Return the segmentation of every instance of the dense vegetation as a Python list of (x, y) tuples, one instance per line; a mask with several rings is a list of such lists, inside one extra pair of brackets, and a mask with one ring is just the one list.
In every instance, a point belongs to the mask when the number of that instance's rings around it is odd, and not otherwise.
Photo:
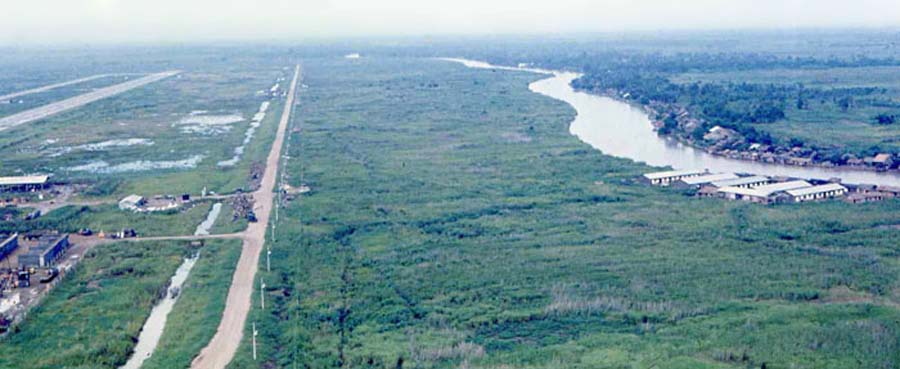
[[(727, 80), (702, 80), (703, 73), (692, 74), (701, 78), (692, 80), (688, 78), (676, 82), (672, 80), (690, 72), (723, 73), (753, 70), (762, 73), (778, 68), (792, 70), (825, 70), (837, 68), (893, 67), (900, 72), (900, 60), (888, 59), (879, 60), (863, 59), (839, 62), (835, 61), (799, 60), (790, 58), (774, 59), (755, 55), (741, 56), (710, 54), (679, 54), (670, 56), (655, 54), (625, 56), (601, 56), (584, 66), (585, 76), (573, 83), (576, 88), (603, 93), (609, 89), (643, 105), (654, 103), (671, 104), (685, 108), (694, 116), (702, 120), (702, 124), (685, 134), (698, 134), (697, 141), (702, 142), (702, 135), (715, 126), (730, 128), (744, 135), (749, 143), (780, 144), (787, 146), (803, 146), (805, 139), (797, 137), (775, 137), (760, 124), (772, 123), (788, 119), (803, 119), (803, 113), (810, 110), (833, 112), (845, 119), (859, 119), (852, 113), (856, 111), (867, 112), (862, 123), (890, 125), (890, 117), (900, 111), (900, 85), (877, 87), (863, 85), (851, 87), (831, 86), (806, 86), (803, 79), (786, 79), (779, 83), (755, 83), (735, 76)], [(894, 150), (898, 148), (892, 141), (880, 142), (881, 137), (876, 136), (869, 142), (870, 146), (847, 147), (840, 141), (825, 142), (813, 141), (821, 146), (816, 149), (836, 163), (843, 165), (842, 154), (849, 153), (868, 157), (884, 150)], [(840, 124), (840, 117), (835, 117), (831, 123)]]
[(528, 92), (527, 86), (537, 75), (471, 70), (455, 64), (419, 59), (308, 59), (298, 121), (302, 133), (293, 135), (287, 170), (292, 185), (309, 184), (314, 191), (283, 208), (269, 273), (263, 272), (269, 310), (254, 309), (250, 318), (260, 328), (260, 361), (252, 362), (247, 331), (242, 349), (231, 368), (311, 367), (444, 368), (468, 367), (567, 368), (625, 367), (696, 368), (843, 368), (847, 367), (892, 368), (900, 365), (900, 323), (897, 245), (900, 201), (854, 206), (834, 202), (769, 207), (689, 198), (678, 192), (642, 186), (632, 180), (650, 167), (602, 155), (567, 133), (567, 125), (573, 113), (566, 105)]
[(165, 329), (155, 352), (143, 365), (142, 369), (165, 369), (188, 368), (192, 360), (209, 341), (215, 333), (221, 318), (231, 280), (241, 252), (240, 240), (208, 242), (199, 252), (200, 256), (183, 288), (180, 296), (169, 316)]
[[(701, 147), (714, 144), (702, 139), (703, 132), (717, 125), (733, 129), (745, 136), (729, 148), (744, 151), (751, 143), (770, 144), (787, 149), (802, 145), (816, 160), (844, 164), (850, 155), (861, 157), (880, 152), (900, 153), (900, 128), (887, 118), (900, 112), (900, 64), (894, 44), (900, 41), (896, 32), (860, 32), (845, 30), (840, 32), (779, 32), (701, 33), (679, 32), (663, 34), (511, 40), (501, 48), (479, 47), (477, 43), (457, 45), (441, 52), (489, 60), (497, 64), (510, 65), (526, 62), (549, 68), (579, 71), (586, 74), (574, 83), (576, 87), (600, 94), (614, 94), (640, 105), (673, 105), (658, 118), (676, 114), (682, 107), (703, 124), (663, 133), (676, 135)], [(418, 50), (422, 54), (436, 51)]]
[(87, 253), (75, 272), (67, 277), (39, 306), (30, 312), (28, 319), (0, 342), (0, 368), (86, 368), (95, 369), (120, 367), (128, 359), (144, 321), (183, 259), (199, 251), (201, 255), (170, 318), (160, 346), (161, 357), (152, 359), (148, 364), (174, 363), (183, 366), (199, 351), (197, 340), (208, 339), (215, 330), (221, 315), (228, 284), (236, 262), (239, 249), (237, 241), (214, 241), (199, 249), (184, 242), (125, 242), (102, 245)]
[[(179, 159), (199, 152), (208, 156), (196, 169), (99, 176), (60, 172), (60, 178), (91, 184), (86, 196), (115, 199), (127, 194), (196, 193), (204, 186), (219, 193), (246, 186), (249, 161), (265, 157), (280, 107), (276, 101), (240, 166), (222, 171), (213, 163), (228, 157), (243, 133), (240, 128), (218, 137), (185, 136), (171, 126), (173, 120), (196, 109), (250, 116), (261, 101), (254, 93), (285, 74), (295, 55), (305, 55), (302, 94), (284, 170), (291, 185), (309, 184), (313, 191), (282, 207), (269, 274), (261, 257), (260, 277), (266, 281), (267, 311), (254, 302), (241, 349), (231, 368), (359, 367), (386, 368), (600, 368), (900, 368), (900, 200), (854, 206), (833, 202), (770, 207), (690, 198), (680, 192), (638, 185), (633, 179), (652, 167), (600, 154), (567, 133), (573, 111), (566, 105), (529, 92), (526, 85), (538, 77), (530, 74), (467, 69), (455, 64), (407, 56), (468, 56), (510, 65), (528, 60), (548, 67), (587, 71), (579, 86), (590, 89), (618, 88), (640, 103), (644, 97), (687, 104), (711, 124), (721, 124), (768, 143), (792, 142), (842, 152), (868, 153), (897, 146), (895, 52), (872, 46), (897, 36), (845, 34), (830, 39), (838, 48), (821, 48), (814, 40), (799, 49), (780, 40), (736, 37), (738, 42), (702, 39), (566, 41), (511, 40), (501, 48), (494, 42), (435, 42), (441, 45), (363, 48), (359, 45), (301, 47), (211, 48), (67, 52), (77, 66), (26, 62), (60, 55), (24, 56), (13, 50), (0, 63), (0, 89), (12, 91), (98, 72), (185, 69), (184, 80), (163, 82), (0, 136), (3, 174), (44, 171), (94, 160)], [(113, 368), (124, 362), (155, 298), (184, 255), (195, 251), (189, 245), (153, 242), (104, 245), (94, 250), (14, 334), (0, 341), (0, 367)], [(157, 354), (146, 363), (148, 368), (185, 368), (215, 330), (239, 249), (235, 241), (207, 243), (172, 317)], [(0, 223), (3, 230), (136, 227), (142, 235), (189, 234), (206, 215), (208, 202), (185, 213), (129, 214), (107, 206), (61, 208), (38, 220)], [(47, 140), (63, 137), (68, 145), (134, 136), (135, 131), (156, 142), (154, 146), (77, 153), (54, 159), (42, 155)], [(260, 359), (254, 362), (249, 352), (250, 322), (258, 323)], [(226, 206), (213, 232), (243, 229), (245, 221), (230, 223)], [(364, 53), (359, 61), (339, 58), (349, 51)], [(704, 51), (711, 46), (726, 51), (717, 55)], [(23, 211), (3, 209), (16, 219)], [(837, 80), (819, 80), (820, 72)]]
[(62, 232), (74, 233), (86, 228), (98, 233), (102, 231), (109, 234), (126, 229), (133, 229), (141, 236), (164, 236), (191, 235), (199, 224), (206, 218), (211, 205), (207, 202), (196, 202), (177, 209), (153, 213), (137, 213), (129, 211), (120, 210), (117, 205), (77, 206), (68, 206), (55, 210), (44, 216), (28, 221), (18, 219), (10, 221), (0, 221), (0, 232), (8, 233), (15, 232), (22, 233), (45, 230), (56, 230)]

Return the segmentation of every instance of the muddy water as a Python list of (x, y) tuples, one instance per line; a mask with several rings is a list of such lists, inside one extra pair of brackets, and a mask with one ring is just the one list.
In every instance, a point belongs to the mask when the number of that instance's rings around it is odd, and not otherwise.
[(198, 258), (198, 255), (185, 260), (172, 276), (166, 296), (154, 306), (149, 317), (146, 321), (143, 326), (133, 353), (125, 365), (121, 366), (120, 369), (136, 369), (140, 368), (144, 361), (152, 355), (160, 339), (166, 324), (168, 314), (170, 313), (180, 293), (174, 291), (180, 291), (190, 272)]
[(530, 90), (570, 104), (578, 113), (570, 125), (570, 132), (586, 143), (608, 155), (630, 159), (656, 166), (670, 166), (676, 169), (708, 169), (714, 172), (754, 173), (760, 175), (826, 179), (837, 177), (848, 183), (866, 183), (883, 185), (900, 186), (900, 174), (835, 168), (807, 167), (790, 166), (732, 159), (713, 155), (665, 138), (659, 137), (653, 129), (649, 118), (643, 111), (623, 102), (606, 97), (574, 91), (570, 82), (581, 75), (574, 73), (543, 70), (531, 68), (499, 67), (482, 62), (462, 59), (444, 59), (461, 63), (472, 68), (483, 68), (540, 73), (550, 75), (529, 85)]

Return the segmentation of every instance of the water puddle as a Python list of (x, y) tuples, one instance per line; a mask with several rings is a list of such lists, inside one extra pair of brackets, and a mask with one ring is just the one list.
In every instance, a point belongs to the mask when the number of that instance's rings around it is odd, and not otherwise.
[[(74, 146), (70, 146), (47, 150), (48, 154), (48, 157), (58, 157), (69, 153), (81, 151), (86, 151), (90, 152), (103, 151), (114, 148), (123, 147), (135, 146), (139, 145), (144, 146), (151, 146), (155, 144), (152, 140), (141, 138), (131, 138), (129, 139), (116, 139), (93, 143)], [(55, 143), (55, 140), (47, 140), (48, 143)]]
[(185, 159), (170, 161), (145, 161), (143, 160), (112, 165), (102, 160), (94, 161), (81, 165), (67, 168), (66, 171), (87, 172), (99, 174), (107, 174), (144, 171), (153, 170), (178, 169), (188, 169), (196, 167), (204, 157), (203, 155), (196, 155)]
[(261, 103), (258, 112), (256, 113), (251, 121), (250, 125), (245, 133), (245, 137), (241, 145), (235, 148), (233, 157), (230, 159), (218, 162), (217, 165), (221, 167), (228, 167), (236, 165), (239, 161), (245, 150), (246, 144), (247, 146), (255, 134), (255, 130), (260, 126), (262, 121), (266, 117), (266, 112), (270, 104), (269, 100)]

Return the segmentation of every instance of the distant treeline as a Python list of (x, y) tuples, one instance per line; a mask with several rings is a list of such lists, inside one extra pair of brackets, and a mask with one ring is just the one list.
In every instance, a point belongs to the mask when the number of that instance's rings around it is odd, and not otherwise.
[[(710, 128), (717, 126), (733, 129), (743, 135), (748, 142), (765, 144), (810, 145), (795, 138), (774, 138), (769, 134), (754, 128), (754, 124), (777, 122), (787, 118), (790, 110), (807, 110), (814, 102), (816, 109), (847, 113), (857, 109), (880, 111), (866, 118), (869, 124), (889, 125), (894, 123), (900, 111), (900, 105), (887, 89), (879, 87), (841, 87), (827, 88), (806, 86), (802, 83), (751, 83), (735, 81), (675, 82), (674, 77), (687, 73), (734, 72), (752, 70), (783, 69), (812, 70), (832, 68), (850, 68), (900, 66), (900, 59), (890, 57), (882, 58), (855, 56), (821, 58), (777, 55), (751, 52), (735, 53), (713, 53), (693, 52), (687, 53), (643, 52), (620, 50), (595, 52), (567, 53), (542, 56), (540, 52), (493, 55), (491, 61), (498, 64), (513, 65), (523, 60), (530, 60), (536, 64), (547, 68), (575, 70), (585, 74), (573, 82), (574, 88), (601, 94), (612, 92), (645, 106), (656, 103), (682, 107), (701, 122), (701, 126), (692, 132), (680, 132), (698, 139)], [(834, 147), (820, 147), (814, 149), (837, 160), (848, 150)], [(868, 147), (851, 153), (861, 155), (870, 155), (879, 151), (879, 147)]]

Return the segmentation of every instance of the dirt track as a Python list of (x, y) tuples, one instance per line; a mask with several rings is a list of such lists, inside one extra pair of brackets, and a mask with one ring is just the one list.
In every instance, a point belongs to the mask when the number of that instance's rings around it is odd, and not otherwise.
[(297, 64), (276, 135), (266, 162), (266, 168), (263, 175), (260, 188), (253, 195), (256, 204), (254, 210), (258, 217), (258, 222), (250, 224), (243, 234), (243, 249), (228, 294), (222, 319), (216, 333), (208, 344), (192, 362), (191, 369), (222, 369), (232, 360), (241, 341), (247, 316), (251, 306), (251, 298), (256, 281), (255, 277), (273, 203), (275, 182), (286, 129), (290, 119), (301, 67)]
[(4, 117), (0, 119), (0, 131), (41, 119), (97, 101), (103, 99), (176, 75), (180, 71), (166, 71), (131, 80), (118, 84), (98, 89), (84, 94), (59, 101)]

